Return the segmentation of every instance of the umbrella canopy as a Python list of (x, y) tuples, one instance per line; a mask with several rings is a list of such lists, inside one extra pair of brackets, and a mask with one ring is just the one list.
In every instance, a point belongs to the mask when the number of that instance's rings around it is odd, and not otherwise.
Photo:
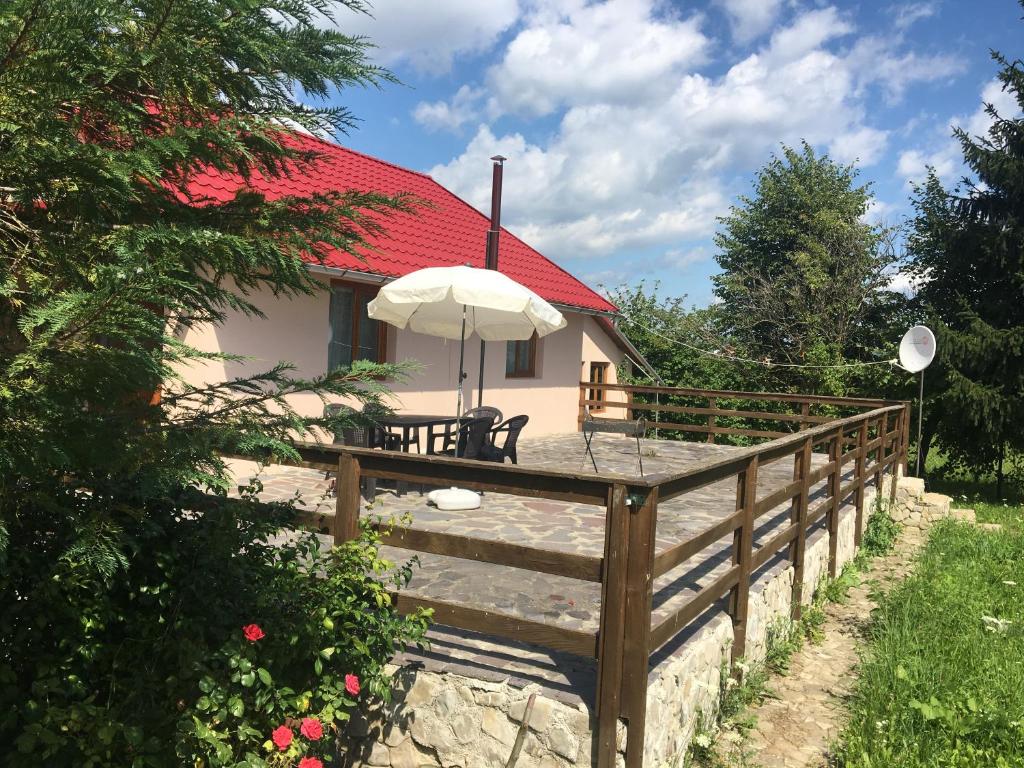
[(425, 268), (409, 274), (382, 287), (377, 296), (368, 306), (369, 317), (420, 333), (452, 339), (466, 339), (475, 331), (485, 341), (524, 340), (534, 335), (543, 336), (565, 327), (567, 322), (561, 313), (532, 291), (497, 271), (466, 266)]

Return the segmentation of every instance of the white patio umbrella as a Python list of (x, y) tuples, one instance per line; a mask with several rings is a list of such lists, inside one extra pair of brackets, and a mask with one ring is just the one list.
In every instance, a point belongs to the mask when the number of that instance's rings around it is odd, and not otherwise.
[(377, 297), (368, 304), (368, 317), (386, 322), (401, 329), (407, 327), (416, 332), (460, 341), (457, 417), (461, 415), (463, 402), (464, 356), (465, 339), (475, 331), (484, 341), (527, 340), (535, 333), (541, 337), (565, 327), (567, 322), (561, 313), (534, 292), (498, 271), (467, 266), (425, 268), (395, 280), (381, 288)]

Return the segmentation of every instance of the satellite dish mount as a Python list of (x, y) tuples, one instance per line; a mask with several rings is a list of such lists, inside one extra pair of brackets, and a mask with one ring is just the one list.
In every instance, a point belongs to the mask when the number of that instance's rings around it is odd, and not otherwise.
[(918, 444), (915, 475), (921, 477), (921, 449), (924, 381), (924, 371), (933, 361), (936, 351), (936, 341), (934, 335), (930, 329), (923, 325), (916, 325), (909, 329), (902, 338), (899, 347), (899, 367), (911, 373), (920, 373), (918, 413), (918, 429), (917, 440)]

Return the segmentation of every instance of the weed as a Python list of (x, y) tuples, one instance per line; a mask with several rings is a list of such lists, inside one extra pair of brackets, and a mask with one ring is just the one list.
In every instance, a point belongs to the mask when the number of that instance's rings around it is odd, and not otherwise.
[(801, 622), (795, 622), (785, 617), (777, 617), (767, 628), (765, 665), (772, 674), (784, 674), (788, 672), (791, 659), (803, 646), (805, 638), (805, 633)]
[(857, 556), (864, 564), (870, 558), (885, 555), (891, 552), (903, 527), (890, 516), (888, 505), (883, 503), (880, 497), (876, 496), (873, 512), (870, 517), (863, 533), (860, 549)]

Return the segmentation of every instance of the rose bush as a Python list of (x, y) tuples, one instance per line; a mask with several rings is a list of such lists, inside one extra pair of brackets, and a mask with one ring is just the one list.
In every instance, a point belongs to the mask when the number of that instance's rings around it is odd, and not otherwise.
[(419, 642), (427, 626), (425, 613), (401, 618), (394, 609), (388, 589), (403, 586), (408, 579), (410, 563), (399, 567), (378, 558), (376, 534), (367, 528), (360, 539), (325, 552), (314, 534), (299, 535), (284, 551), (285, 565), (265, 594), (267, 602), (259, 607), (260, 622), (237, 629), (209, 661), (196, 666), (198, 697), (179, 717), (178, 755), (184, 762), (214, 766), (262, 766), (273, 756), (273, 765), (315, 766), (330, 762), (337, 749), (336, 737), (363, 694), (388, 699), (391, 683), (383, 668), (398, 643)]

